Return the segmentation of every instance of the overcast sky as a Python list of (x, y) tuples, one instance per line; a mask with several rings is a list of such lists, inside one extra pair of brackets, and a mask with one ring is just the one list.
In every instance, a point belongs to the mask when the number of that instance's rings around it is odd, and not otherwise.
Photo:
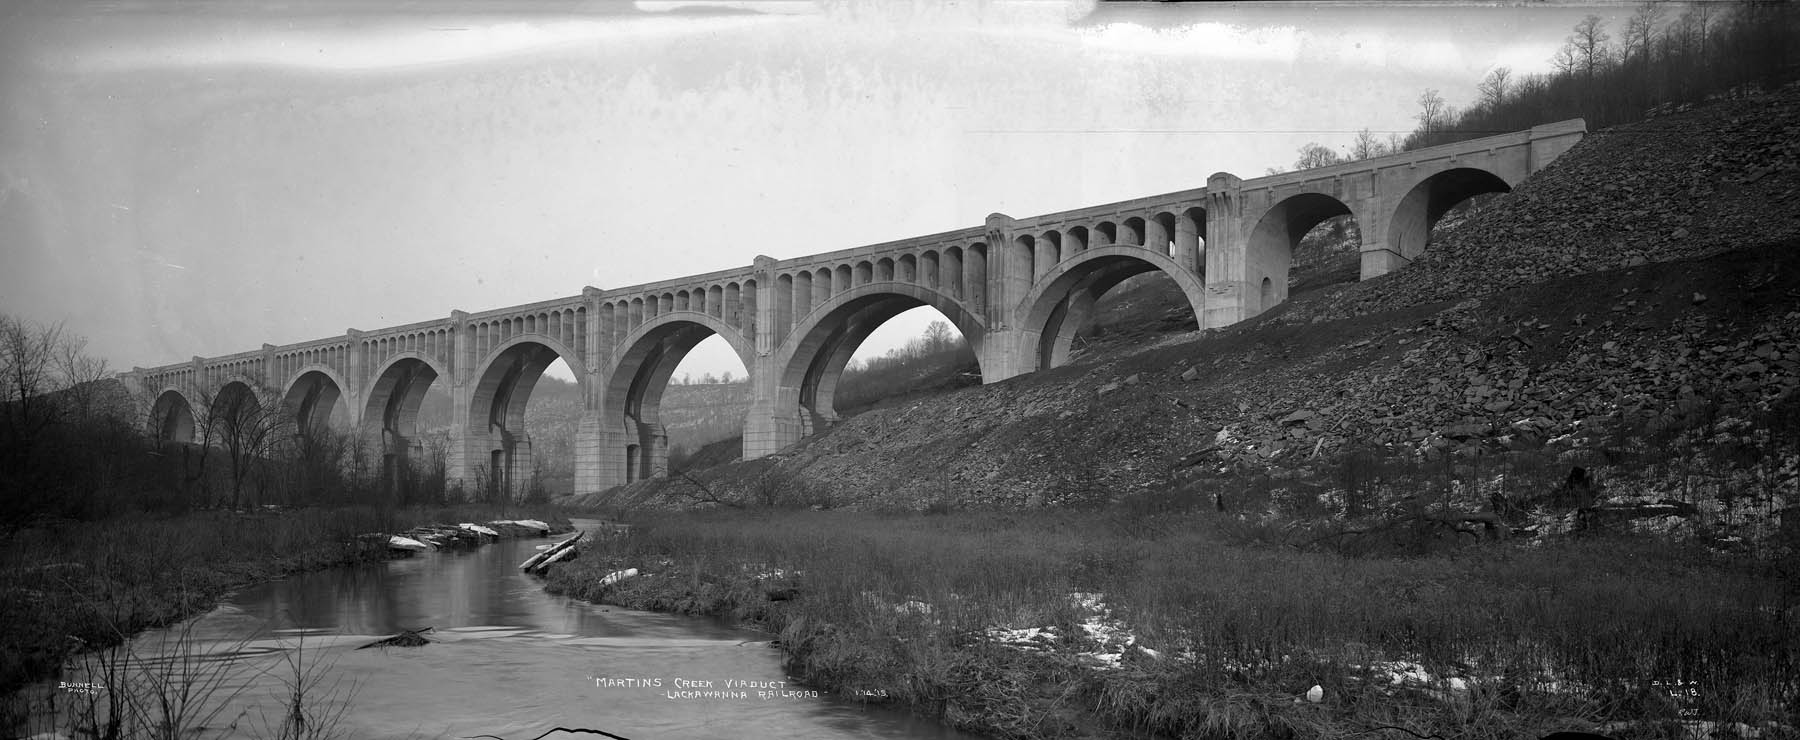
[[(785, 258), (981, 224), (990, 211), (1025, 216), (1199, 186), (1216, 170), (1251, 177), (1290, 163), (1308, 140), (1343, 148), (1359, 129), (1410, 131), (1421, 90), (1436, 87), (1453, 106), (1470, 102), (1478, 78), (1498, 64), (1539, 72), (1581, 16), (1598, 12), (1617, 30), (1630, 5), (1157, 3), (1116, 8), (1063, 0), (738, 2), (744, 13), (652, 2), (158, 1), (77, 2), (0, 2), (0, 312), (65, 325), (120, 370), (449, 316), (451, 309), (482, 310), (750, 264), (756, 254)], [(726, 351), (695, 355), (683, 371), (743, 373)], [(912, 315), (871, 344), (889, 347), (933, 317)]]

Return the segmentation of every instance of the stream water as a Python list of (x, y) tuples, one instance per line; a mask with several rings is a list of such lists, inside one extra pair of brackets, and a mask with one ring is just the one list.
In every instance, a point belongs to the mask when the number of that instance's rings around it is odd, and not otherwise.
[[(339, 736), (359, 740), (490, 736), (507, 740), (530, 740), (556, 727), (600, 730), (633, 740), (716, 738), (969, 738), (900, 711), (816, 694), (786, 678), (768, 636), (710, 620), (626, 610), (545, 594), (538, 580), (518, 572), (517, 565), (551, 539), (506, 539), (469, 552), (423, 553), (412, 558), (306, 574), (241, 590), (184, 627), (147, 632), (131, 643), (136, 656), (178, 676), (185, 671), (219, 680), (213, 696), (226, 700), (201, 737), (277, 737), (296, 665), (319, 668), (322, 678), (305, 704), (316, 714), (338, 713)], [(419, 647), (356, 649), (382, 637), (427, 626), (433, 643)], [(89, 678), (78, 672), (64, 676), (63, 703), (78, 702)], [(545, 740), (598, 736), (556, 732)]]

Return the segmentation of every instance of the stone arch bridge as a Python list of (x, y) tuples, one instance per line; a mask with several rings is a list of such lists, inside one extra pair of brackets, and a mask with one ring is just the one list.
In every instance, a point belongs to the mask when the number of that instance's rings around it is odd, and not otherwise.
[(134, 371), (123, 375), (143, 400), (153, 433), (167, 440), (193, 441), (197, 408), (250, 390), (280, 403), (301, 428), (323, 425), (339, 405), (391, 463), (417, 454), (419, 407), (428, 386), (446, 383), (454, 404), (446, 471), (453, 482), (485, 472), (506, 486), (521, 486), (533, 452), (523, 412), (541, 372), (560, 357), (576, 375), (583, 402), (575, 447), (576, 491), (591, 491), (665, 473), (667, 446), (659, 411), (661, 395), (680, 361), (698, 342), (715, 335), (725, 338), (748, 370), (753, 402), (744, 423), (744, 457), (772, 454), (833, 422), (836, 382), (858, 345), (885, 320), (919, 305), (933, 306), (963, 333), (989, 383), (1064, 363), (1073, 337), (1107, 289), (1136, 274), (1159, 270), (1181, 287), (1201, 327), (1221, 327), (1255, 316), (1286, 299), (1291, 251), (1302, 235), (1326, 218), (1350, 214), (1360, 226), (1363, 279), (1398, 270), (1424, 250), (1430, 227), (1449, 207), (1478, 194), (1508, 191), (1578, 142), (1586, 126), (1576, 119), (1519, 132), (1327, 167), (1245, 180), (1226, 173), (1213, 174), (1201, 188), (1023, 218), (992, 214), (982, 226), (790, 259), (759, 256), (747, 267), (610, 290), (589, 287), (570, 297), (366, 331)]

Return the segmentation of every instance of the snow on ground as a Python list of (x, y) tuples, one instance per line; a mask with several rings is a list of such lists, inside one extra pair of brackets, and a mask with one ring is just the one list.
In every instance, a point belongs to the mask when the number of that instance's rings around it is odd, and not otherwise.
[[(1138, 646), (1136, 637), (1124, 623), (1113, 617), (1110, 608), (1105, 606), (1102, 593), (1073, 592), (1069, 596), (1071, 604), (1086, 614), (1078, 625), (1084, 645), (1092, 644), (1093, 648), (1077, 654), (1100, 669), (1106, 670), (1119, 668), (1127, 652), (1135, 649), (1153, 658), (1160, 656), (1157, 652)], [(1062, 641), (1062, 632), (1055, 626), (1015, 628), (992, 627), (985, 632), (988, 639), (1005, 646), (1028, 651), (1046, 651)]]
[(390, 548), (418, 551), (425, 551), (431, 549), (427, 544), (414, 539), (395, 535), (390, 537), (389, 544)]

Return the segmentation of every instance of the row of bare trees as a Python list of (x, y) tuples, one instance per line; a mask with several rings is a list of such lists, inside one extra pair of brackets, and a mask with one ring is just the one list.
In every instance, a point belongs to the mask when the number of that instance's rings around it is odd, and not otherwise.
[[(1553, 58), (1554, 73), (1521, 76), (1505, 65), (1491, 69), (1476, 86), (1476, 101), (1464, 109), (1451, 105), (1437, 89), (1425, 89), (1418, 99), (1417, 126), (1409, 135), (1380, 136), (1365, 127), (1348, 146), (1336, 149), (1313, 141), (1301, 147), (1291, 169), (1304, 170), (1529, 128), (1547, 122), (1583, 117), (1591, 131), (1636, 120), (1658, 110), (1759, 89), (1770, 89), (1800, 79), (1800, 2), (1684, 3), (1676, 14), (1669, 3), (1654, 1), (1639, 4), (1616, 37), (1599, 16), (1591, 14), (1575, 25)], [(1287, 170), (1271, 166), (1265, 174), (1277, 174)]]
[(1548, 74), (1518, 75), (1505, 66), (1492, 69), (1477, 85), (1477, 101), (1461, 111), (1447, 104), (1437, 90), (1426, 90), (1419, 100), (1418, 126), (1400, 145), (1407, 150), (1524, 129), (1550, 121), (1584, 118), (1591, 131), (1644, 118), (1653, 110), (1756, 89), (1770, 89), (1800, 78), (1800, 57), (1794, 41), (1800, 40), (1800, 3), (1785, 1), (1675, 4), (1653, 1), (1640, 4), (1620, 29), (1610, 29), (1599, 15), (1589, 15), (1576, 25), (1551, 61), (1556, 70)]
[(232, 385), (218, 393), (199, 393), (183, 419), (181, 440), (166, 438), (166, 420), (145, 418), (144, 411), (159, 415), (151, 398), (135, 398), (108, 370), (104, 362), (85, 353), (85, 341), (57, 327), (0, 314), (0, 373), (5, 377), (0, 406), (0, 539), (21, 526), (46, 519), (91, 519), (138, 511), (177, 511), (200, 508), (366, 504), (391, 505), (438, 504), (475, 498), (500, 501), (517, 496), (488, 471), (476, 471), (470, 492), (450, 486), (446, 476), (449, 442), (446, 434), (428, 434), (407, 443), (407, 451), (383, 451), (383, 441), (340, 428), (306, 428), (272, 390)]

